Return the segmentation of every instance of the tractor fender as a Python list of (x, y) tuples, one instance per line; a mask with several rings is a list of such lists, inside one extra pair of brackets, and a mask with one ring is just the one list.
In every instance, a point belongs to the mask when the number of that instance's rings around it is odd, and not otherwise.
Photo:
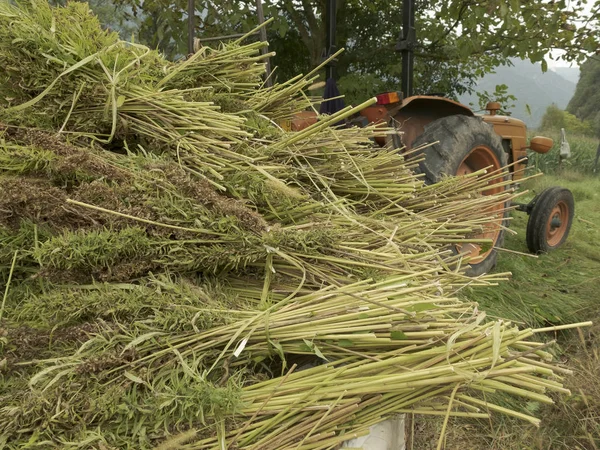
[(402, 102), (395, 110), (391, 116), (391, 124), (398, 130), (402, 132), (402, 142), (406, 150), (410, 150), (415, 139), (423, 133), (426, 125), (438, 119), (449, 116), (458, 115), (474, 116), (473, 111), (468, 107), (458, 102), (443, 97), (422, 95), (424, 96), (412, 96), (405, 99)]

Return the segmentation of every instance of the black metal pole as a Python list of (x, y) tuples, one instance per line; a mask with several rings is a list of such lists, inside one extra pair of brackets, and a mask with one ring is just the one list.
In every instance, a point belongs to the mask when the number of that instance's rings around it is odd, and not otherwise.
[[(259, 25), (263, 24), (265, 20), (264, 15), (262, 0), (256, 0), (256, 5)], [(266, 59), (266, 72), (265, 74), (266, 78), (266, 86), (268, 87), (272, 86), (270, 59)], [(263, 42), (267, 42), (267, 32), (264, 26), (260, 28), (260, 40)], [(268, 50), (266, 46), (261, 49), (261, 54), (266, 54)]]
[(195, 12), (195, 0), (188, 0), (188, 54), (194, 53), (195, 23), (194, 24)]
[(401, 87), (404, 97), (413, 96), (414, 49), (416, 42), (415, 17), (415, 0), (403, 0), (403, 28), (396, 49), (401, 52), (402, 60), (402, 72)]
[[(336, 24), (337, 20), (336, 16), (337, 0), (327, 0), (326, 3), (326, 46), (326, 57), (328, 58), (337, 51), (336, 42)], [(335, 67), (337, 63), (333, 60), (326, 64), (326, 79), (332, 78), (335, 79), (336, 73)]]

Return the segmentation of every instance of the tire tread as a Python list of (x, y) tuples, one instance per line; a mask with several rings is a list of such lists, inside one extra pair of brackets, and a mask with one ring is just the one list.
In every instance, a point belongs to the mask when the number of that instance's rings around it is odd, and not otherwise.
[[(437, 143), (424, 148), (420, 155), (426, 157), (419, 164), (418, 172), (425, 174), (425, 183), (432, 184), (439, 182), (446, 176), (452, 176), (456, 174), (458, 167), (468, 153), (477, 145), (486, 145), (493, 151), (500, 161), (501, 166), (507, 166), (507, 155), (502, 144), (502, 138), (496, 134), (492, 126), (485, 122), (481, 118), (463, 115), (453, 115), (436, 120), (426, 125), (424, 132), (413, 142), (413, 149), (437, 141)], [(492, 250), (486, 259), (477, 264), (472, 264), (466, 273), (471, 276), (476, 276), (491, 271), (495, 265), (497, 257), (497, 250)], [(504, 231), (501, 231), (496, 242), (496, 246), (501, 247), (504, 240)]]

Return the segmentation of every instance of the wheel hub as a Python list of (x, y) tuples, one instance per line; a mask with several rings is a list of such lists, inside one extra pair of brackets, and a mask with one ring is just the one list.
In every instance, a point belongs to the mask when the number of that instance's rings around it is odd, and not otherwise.
[(561, 241), (567, 230), (567, 226), (569, 215), (569, 208), (565, 201), (560, 201), (553, 208), (547, 223), (546, 232), (546, 239), (549, 246), (552, 247), (557, 246)]
[[(473, 238), (489, 239), (493, 241), (489, 250), (484, 251), (481, 245), (470, 243), (457, 246), (457, 252), (469, 255), (469, 263), (473, 264), (477, 264), (483, 261), (492, 251), (498, 239), (501, 229), (501, 225), (504, 219), (504, 210), (503, 205), (499, 205), (491, 210), (482, 211), (483, 213), (496, 217), (491, 223), (484, 225), (482, 233), (478, 234)], [(456, 175), (467, 175), (486, 168), (490, 171), (494, 171), (500, 169), (501, 165), (498, 159), (492, 150), (486, 146), (478, 146), (473, 149), (465, 158), (459, 166)], [(494, 186), (502, 181), (502, 177), (489, 181), (490, 188), (483, 192), (484, 196), (503, 192), (504, 186)]]

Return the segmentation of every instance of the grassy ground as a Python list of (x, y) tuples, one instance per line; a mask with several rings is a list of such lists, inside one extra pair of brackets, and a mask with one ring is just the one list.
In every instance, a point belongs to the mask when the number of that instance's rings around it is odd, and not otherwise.
[[(523, 188), (529, 190), (528, 199), (548, 186), (558, 185), (568, 188), (573, 192), (576, 202), (575, 218), (568, 241), (559, 249), (549, 254), (535, 258), (503, 252), (499, 255), (497, 271), (514, 273), (511, 280), (494, 288), (474, 289), (464, 292), (469, 298), (477, 300), (488, 315), (511, 319), (529, 327), (593, 320), (600, 324), (600, 176), (591, 174), (588, 163), (591, 153), (595, 153), (599, 141), (574, 139), (576, 148), (582, 149), (578, 159), (561, 170), (550, 170), (554, 174), (528, 181)], [(540, 429), (513, 419), (496, 416), (490, 421), (451, 419), (445, 438), (445, 449), (553, 450), (600, 449), (600, 325), (596, 325), (590, 329), (565, 333), (548, 333), (544, 340), (557, 339), (558, 343), (554, 351), (564, 365), (574, 371), (574, 375), (566, 378), (565, 383), (572, 392), (572, 396), (556, 396), (554, 405), (544, 405), (524, 400), (518, 405), (543, 419)], [(435, 418), (415, 417), (412, 427), (414, 439), (408, 448), (418, 450), (436, 449), (443, 419)], [(514, 212), (511, 228), (519, 234), (506, 237), (505, 248), (526, 253), (525, 233), (527, 215)]]
[[(513, 273), (511, 280), (493, 289), (472, 290), (468, 295), (478, 301), (483, 309), (493, 315), (522, 322), (528, 326), (543, 326), (549, 323), (565, 323), (579, 320), (586, 317), (595, 301), (600, 298), (600, 177), (590, 177), (571, 171), (556, 175), (547, 175), (529, 182), (523, 187), (531, 190), (525, 200), (547, 187), (558, 185), (570, 189), (575, 197), (576, 205), (575, 217), (568, 240), (560, 249), (537, 258), (500, 252), (496, 271)], [(505, 244), (506, 249), (527, 253), (525, 234), (528, 217), (525, 213), (514, 212), (510, 228), (518, 235), (508, 235)]]

